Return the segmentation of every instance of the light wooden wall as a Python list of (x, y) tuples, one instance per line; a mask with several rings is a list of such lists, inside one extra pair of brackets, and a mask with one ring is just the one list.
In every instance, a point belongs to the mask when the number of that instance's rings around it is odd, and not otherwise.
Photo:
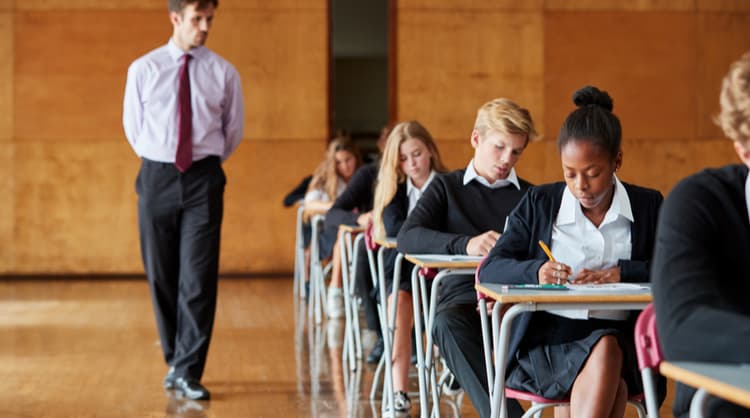
[(730, 62), (750, 48), (750, 1), (682, 0), (544, 0), (512, 1), (402, 0), (398, 2), (398, 65), (397, 98), (399, 119), (419, 118), (440, 142), (440, 147), (455, 151), (449, 160), (453, 167), (464, 166), (473, 153), (468, 142), (477, 107), (493, 97), (509, 97), (529, 108), (544, 139), (531, 145), (518, 164), (520, 175), (536, 183), (562, 179), (559, 160), (554, 143), (558, 130), (566, 115), (573, 109), (572, 92), (588, 83), (605, 89), (614, 97), (615, 111), (623, 123), (625, 159), (621, 179), (668, 192), (677, 180), (702, 168), (737, 161), (731, 146), (710, 119), (718, 109), (719, 83)]
[[(0, 0), (0, 219), (0, 274), (70, 273), (141, 273), (134, 182), (139, 163), (124, 137), (121, 119), (123, 94), (127, 67), (135, 58), (167, 42), (172, 30), (163, 0)], [(327, 87), (327, 2), (322, 0), (221, 0), (207, 45), (234, 64), (241, 75), (246, 102), (245, 141), (224, 166), (228, 176), (223, 233), (221, 268), (224, 272), (273, 272), (290, 270), (294, 230), (292, 211), (281, 210), (281, 197), (312, 169), (323, 151), (328, 133)]]
[[(561, 178), (554, 140), (563, 118), (572, 109), (571, 92), (587, 83), (609, 90), (624, 127), (625, 162), (621, 178), (668, 192), (677, 180), (703, 167), (737, 161), (728, 143), (709, 119), (716, 112), (719, 82), (729, 63), (750, 47), (750, 2), (740, 0), (400, 0), (395, 3), (397, 56), (395, 102), (397, 119), (419, 118), (438, 139), (444, 157), (451, 168), (463, 167), (473, 153), (468, 141), (477, 106), (489, 99), (505, 95), (530, 108), (544, 139), (531, 145), (518, 165), (520, 175), (537, 183)], [(171, 32), (163, 0), (0, 0), (0, 274), (73, 273), (141, 273), (138, 243), (134, 183), (138, 162), (124, 138), (121, 125), (122, 97), (127, 66), (136, 57), (166, 42)], [(228, 175), (221, 266), (223, 273), (289, 272), (292, 268), (293, 210), (281, 209), (281, 197), (314, 167), (322, 154), (327, 133), (328, 2), (323, 0), (223, 0), (207, 45), (234, 63), (242, 76), (246, 107), (246, 140), (225, 166)]]

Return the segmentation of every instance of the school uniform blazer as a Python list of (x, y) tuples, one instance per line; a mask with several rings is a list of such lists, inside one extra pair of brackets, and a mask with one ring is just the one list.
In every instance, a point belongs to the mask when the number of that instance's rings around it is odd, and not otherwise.
[[(521, 283), (531, 284), (538, 283), (538, 270), (549, 259), (538, 244), (539, 239), (551, 243), (552, 229), (561, 205), (565, 183), (559, 182), (531, 188), (510, 215), (507, 228), (491, 251), (480, 272), (480, 281), (486, 283), (516, 284)], [(623, 183), (631, 204), (634, 220), (631, 226), (631, 236), (632, 248), (630, 260), (621, 260), (617, 263), (621, 270), (621, 281), (626, 282), (649, 282), (649, 262), (652, 256), (659, 209), (664, 197), (658, 191)], [(532, 313), (523, 313), (515, 320), (511, 335), (508, 361), (512, 359), (527, 329)]]
[[(708, 169), (684, 179), (674, 187), (665, 201), (659, 222), (652, 270), (654, 303), (661, 346), (666, 360), (750, 363), (750, 266), (747, 259), (750, 254), (750, 225), (745, 190), (748, 168), (743, 165), (731, 165), (720, 168)], [(678, 384), (674, 404), (674, 416), (687, 416), (690, 401), (695, 390)], [(726, 412), (714, 412), (715, 416), (738, 416), (742, 414)]]
[(408, 209), (409, 201), (407, 193), (407, 188), (406, 181), (398, 184), (396, 192), (392, 200), (383, 210), (382, 216), (385, 232), (388, 237), (396, 237), (408, 214)]

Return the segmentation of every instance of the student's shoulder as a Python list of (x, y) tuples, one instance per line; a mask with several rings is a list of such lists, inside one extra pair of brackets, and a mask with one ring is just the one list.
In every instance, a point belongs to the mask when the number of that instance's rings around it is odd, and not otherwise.
[(663, 200), (663, 196), (661, 192), (655, 189), (645, 187), (623, 182), (623, 186), (624, 186), (629, 196), (634, 199), (646, 200), (655, 201), (659, 203)]
[(554, 182), (552, 183), (547, 183), (539, 185), (530, 185), (527, 194), (531, 199), (535, 200), (547, 198), (555, 198), (561, 196), (563, 191), (566, 186), (564, 182)]
[(519, 186), (521, 191), (528, 191), (532, 186), (533, 188), (534, 184), (524, 179), (525, 178), (518, 177)]
[(748, 174), (748, 167), (742, 164), (734, 164), (716, 168), (708, 168), (689, 176), (678, 182), (670, 192), (667, 201), (686, 201), (698, 199), (702, 201), (709, 199), (719, 200), (730, 199), (739, 201), (744, 199), (744, 189)]
[(429, 187), (440, 187), (444, 189), (456, 189), (463, 185), (464, 169), (460, 169), (458, 170), (450, 171), (437, 174), (431, 183)]
[(358, 168), (353, 175), (352, 180), (356, 179), (354, 178), (369, 180), (374, 180), (377, 176), (379, 169), (379, 163), (375, 162), (371, 162), (363, 165)]

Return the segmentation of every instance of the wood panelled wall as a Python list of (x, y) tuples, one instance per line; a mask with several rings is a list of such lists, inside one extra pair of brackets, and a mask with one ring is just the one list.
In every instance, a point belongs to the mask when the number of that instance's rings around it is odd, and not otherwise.
[(589, 83), (610, 92), (624, 129), (624, 166), (620, 176), (623, 180), (654, 187), (665, 193), (681, 178), (704, 167), (736, 162), (733, 149), (710, 119), (717, 112), (719, 84), (730, 63), (750, 48), (750, 2), (725, 0), (530, 0), (526, 1), (500, 0), (491, 2), (480, 0), (399, 0), (398, 9), (397, 118), (419, 118), (439, 141), (452, 167), (464, 165), (473, 152), (468, 141), (477, 107), (493, 97), (509, 97), (530, 109), (543, 138), (528, 148), (518, 164), (519, 174), (535, 183), (562, 180), (555, 139), (563, 119), (574, 107), (571, 99), (573, 91)]
[[(126, 70), (135, 58), (165, 43), (172, 34), (164, 0), (0, 0), (0, 239), (0, 274), (73, 273), (141, 273), (134, 181), (140, 164), (124, 137), (121, 119)], [(233, 63), (240, 73), (246, 98), (245, 141), (225, 165), (227, 180), (221, 266), (223, 272), (267, 272), (290, 271), (294, 233), (293, 212), (280, 209), (282, 196), (315, 166), (323, 152), (327, 135), (328, 45), (328, 7), (326, 1), (298, 0), (221, 0), (207, 45)]]
[[(678, 179), (701, 168), (736, 161), (731, 147), (710, 120), (717, 109), (719, 82), (729, 63), (750, 47), (750, 1), (733, 0), (395, 0), (396, 82), (393, 113), (398, 120), (419, 118), (438, 140), (444, 157), (451, 168), (463, 167), (473, 153), (468, 141), (477, 106), (490, 98), (508, 96), (531, 109), (543, 139), (530, 145), (518, 166), (520, 175), (536, 183), (561, 179), (554, 139), (564, 117), (572, 108), (571, 93), (586, 83), (609, 90), (623, 124), (625, 160), (621, 178), (668, 192)], [(120, 124), (126, 68), (134, 58), (166, 42), (171, 32), (163, 0), (0, 0), (0, 274), (71, 273), (135, 273), (142, 272), (138, 244), (134, 183), (138, 162), (127, 144)], [(323, 0), (222, 0), (208, 46), (234, 63), (241, 74), (246, 101), (246, 139), (225, 166), (228, 176), (221, 268), (224, 273), (291, 272), (294, 229), (294, 211), (281, 208), (281, 197), (318, 163), (328, 132), (328, 2)]]

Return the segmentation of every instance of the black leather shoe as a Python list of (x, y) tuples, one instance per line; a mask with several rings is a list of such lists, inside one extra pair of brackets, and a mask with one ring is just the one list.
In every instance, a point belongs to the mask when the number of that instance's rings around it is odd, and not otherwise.
[(379, 337), (374, 346), (372, 350), (369, 354), (366, 359), (366, 364), (375, 364), (379, 362), (383, 354), (384, 350), (384, 342), (382, 337)]
[(175, 385), (176, 376), (175, 375), (175, 371), (174, 367), (170, 367), (166, 375), (163, 380), (163, 387), (166, 389), (174, 389)]
[(196, 400), (210, 400), (210, 395), (209, 391), (196, 380), (188, 379), (180, 377), (175, 380), (175, 389), (183, 395), (189, 399)]

